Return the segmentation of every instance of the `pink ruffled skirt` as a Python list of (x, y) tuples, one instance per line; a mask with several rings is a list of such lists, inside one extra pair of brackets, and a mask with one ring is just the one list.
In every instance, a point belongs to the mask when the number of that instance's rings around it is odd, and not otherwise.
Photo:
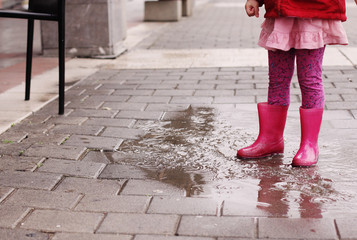
[(306, 19), (291, 17), (283, 17), (274, 19), (272, 18), (267, 18), (262, 25), (262, 30), (260, 36), (259, 43), (258, 41), (259, 46), (263, 47), (269, 50), (275, 50), (277, 49), (287, 51), (292, 48), (299, 49), (316, 49), (324, 47), (326, 45), (333, 45), (337, 44), (346, 45), (348, 44), (347, 36), (340, 20), (310, 19)]

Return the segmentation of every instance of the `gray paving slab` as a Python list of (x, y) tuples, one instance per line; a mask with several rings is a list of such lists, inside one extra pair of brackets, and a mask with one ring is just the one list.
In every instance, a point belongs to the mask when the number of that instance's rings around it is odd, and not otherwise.
[(136, 235), (134, 239), (135, 240), (215, 240), (215, 238), (203, 237), (197, 237), (173, 236), (168, 236), (150, 235)]
[(104, 220), (97, 232), (100, 233), (110, 233), (133, 234), (147, 234), (170, 235), (174, 235), (176, 230), (177, 225), (179, 220), (179, 216), (173, 215), (139, 214), (129, 214), (113, 213), (109, 213)]
[(96, 212), (108, 212), (129, 213), (144, 213), (147, 208), (151, 198), (147, 196), (107, 196), (91, 195), (87, 195), (82, 199), (76, 207), (75, 210), (79, 211)]
[(157, 111), (159, 112), (153, 111), (140, 111), (122, 110), (124, 111), (120, 111), (116, 116), (116, 118), (123, 119), (131, 119), (150, 120), (160, 120), (160, 119), (162, 116), (163, 112)]
[(0, 186), (19, 188), (39, 189), (46, 190), (50, 190), (59, 182), (62, 177), (62, 174), (41, 173), (35, 172), (10, 172), (0, 172)]
[(0, 203), (5, 200), (7, 196), (8, 196), (15, 190), (14, 188), (6, 187), (0, 187)]
[(178, 231), (178, 235), (198, 236), (215, 237), (224, 237), (255, 238), (255, 233), (256, 225), (253, 218), (231, 217), (224, 217), (202, 216), (183, 216), (181, 220), (180, 225)]
[(129, 127), (133, 125), (135, 121), (133, 120), (135, 119), (119, 119), (101, 118), (91, 118), (82, 125), (84, 126), (88, 125), (103, 126), (122, 127)]
[(336, 223), (337, 227), (340, 237), (340, 239), (357, 239), (357, 229), (355, 228), (357, 221), (357, 219), (355, 218), (338, 218), (340, 219), (336, 219)]
[(12, 206), (0, 206), (0, 227), (3, 228), (15, 228), (20, 221), (30, 212), (30, 209), (26, 207)]
[(179, 197), (179, 196), (183, 197), (185, 193), (185, 191), (169, 184), (153, 180), (147, 179), (139, 180), (141, 179), (130, 179), (126, 184), (122, 191), (121, 192), (122, 195), (132, 195), (165, 196), (175, 196)]
[(78, 233), (56, 233), (52, 239), (53, 240), (99, 240), (132, 240), (133, 236), (128, 235), (108, 234), (98, 234)]
[(91, 178), (97, 178), (102, 171), (106, 165), (102, 163), (88, 162), (77, 161), (67, 160), (53, 159), (49, 159), (44, 162), (42, 166), (38, 168), (38, 172), (57, 173), (63, 174), (63, 175), (67, 176), (71, 176)]
[(111, 118), (115, 116), (118, 112), (118, 110), (111, 110), (110, 108), (104, 107), (100, 109), (75, 109), (68, 115), (71, 116), (77, 116), (88, 117), (98, 117)]
[(63, 144), (66, 146), (73, 146), (84, 147), (88, 149), (93, 149), (102, 150), (100, 149), (107, 150), (116, 150), (122, 144), (123, 140), (118, 138), (106, 137), (95, 136), (83, 135), (73, 135), (69, 137), (69, 139)]
[(160, 196), (161, 197), (155, 196), (152, 201), (148, 210), (148, 213), (163, 214), (167, 214), (190, 215), (211, 215), (216, 216), (219, 209), (219, 202), (215, 201), (211, 199), (193, 198), (164, 197)]
[(67, 177), (56, 187), (55, 192), (75, 193), (79, 193), (87, 195), (96, 195), (109, 196), (113, 196), (118, 194), (125, 181), (126, 180), (113, 180), (95, 179), (91, 179), (71, 177)]
[(56, 125), (55, 127), (50, 130), (49, 131), (50, 134), (56, 134), (60, 133), (67, 134), (75, 134), (92, 135), (96, 136), (105, 128), (102, 126), (89, 125), (85, 126), (81, 125), (82, 126), (74, 125)]
[(26, 156), (38, 157), (55, 158), (61, 159), (78, 160), (85, 152), (87, 148), (82, 145), (83, 146), (67, 146), (63, 145), (59, 146), (52, 146), (54, 145), (44, 146), (39, 145), (37, 146), (33, 146), (24, 151), (23, 155)]
[(86, 117), (70, 116), (62, 116), (58, 115), (60, 116), (52, 116), (47, 122), (47, 123), (56, 124), (60, 124), (75, 125), (79, 125), (85, 122), (87, 119)]
[(38, 157), (34, 157), (14, 156), (4, 156), (0, 157), (0, 169), (3, 171), (34, 171), (43, 160), (42, 158)]
[(35, 231), (20, 229), (0, 229), (0, 235), (2, 240), (15, 240), (19, 239), (24, 240), (48, 240), (49, 238), (49, 234), (40, 232), (39, 231)]
[(94, 162), (107, 164), (111, 163), (109, 159), (105, 156), (105, 153), (101, 151), (97, 151), (91, 150), (90, 152), (89, 150), (83, 158), (82, 161), (85, 162)]
[(124, 102), (126, 103), (116, 102), (105, 102), (102, 107), (102, 108), (106, 108), (114, 110), (132, 110), (141, 111), (145, 108), (147, 104), (145, 103), (132, 103)]
[(106, 166), (106, 167), (100, 175), (99, 178), (102, 179), (146, 179), (146, 174), (144, 171), (137, 167), (127, 165), (111, 164)]
[(47, 210), (35, 210), (21, 224), (21, 228), (25, 229), (29, 229), (48, 232), (62, 232), (85, 233), (93, 233), (102, 220), (105, 214), (97, 213), (73, 212), (69, 211)]
[(139, 139), (140, 137), (141, 136), (145, 134), (145, 131), (140, 129), (124, 128), (107, 127), (100, 135), (100, 136), (107, 137), (113, 137), (123, 139)]
[(272, 238), (293, 239), (297, 237), (305, 239), (337, 239), (337, 234), (333, 219), (315, 219), (293, 218), (259, 218), (259, 232), (258, 234), (260, 238)]
[(185, 111), (189, 109), (190, 105), (191, 104), (148, 104), (147, 109), (146, 107), (145, 111), (160, 111), (164, 112), (177, 111)]
[(80, 195), (77, 193), (56, 192), (39, 190), (19, 189), (13, 193), (5, 202), (5, 206), (14, 206), (25, 207), (38, 208), (59, 209), (68, 209), (74, 206), (80, 199)]

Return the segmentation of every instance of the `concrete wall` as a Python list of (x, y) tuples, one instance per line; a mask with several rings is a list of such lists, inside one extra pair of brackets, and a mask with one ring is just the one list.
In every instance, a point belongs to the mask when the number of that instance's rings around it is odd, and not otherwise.
[[(66, 45), (67, 55), (71, 56), (90, 57), (113, 57), (117, 56), (127, 49), (122, 46), (122, 42), (125, 38), (127, 29), (126, 24), (126, 0), (71, 0), (66, 2)], [(57, 22), (42, 21), (41, 26), (43, 49), (45, 55), (52, 55), (57, 53)]]

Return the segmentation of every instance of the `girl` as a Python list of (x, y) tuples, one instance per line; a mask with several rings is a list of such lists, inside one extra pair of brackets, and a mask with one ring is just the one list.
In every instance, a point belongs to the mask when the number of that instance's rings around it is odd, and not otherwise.
[(322, 61), (326, 45), (337, 44), (345, 45), (348, 43), (346, 34), (342, 26), (342, 21), (346, 21), (345, 6), (345, 0), (247, 0), (245, 8), (247, 15), (259, 17), (259, 9), (264, 3), (266, 12), (258, 45), (268, 50), (269, 70), (269, 78), (268, 99), (267, 103), (258, 103), (258, 110), (260, 130), (257, 140), (250, 146), (238, 150), (237, 157), (241, 159), (253, 159), (265, 157), (284, 152), (284, 142), (283, 135), (287, 113), (290, 102), (290, 84), (294, 71), (294, 63), (296, 57), (298, 79), (302, 95), (302, 104), (300, 108), (301, 136), (300, 148), (292, 161), (292, 166), (301, 167), (307, 167), (314, 166), (318, 160), (318, 137), (322, 119), (324, 104), (324, 91), (322, 81)]

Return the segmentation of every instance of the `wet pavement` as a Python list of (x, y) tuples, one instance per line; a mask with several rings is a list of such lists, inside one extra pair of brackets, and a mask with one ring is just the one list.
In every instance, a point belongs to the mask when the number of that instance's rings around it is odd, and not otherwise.
[[(41, 239), (62, 240), (66, 239), (183, 240), (286, 239), (356, 239), (357, 205), (356, 151), (357, 121), (356, 89), (357, 69), (351, 57), (346, 65), (324, 65), (326, 104), (319, 142), (320, 154), (318, 166), (311, 168), (291, 168), (290, 163), (299, 146), (300, 127), (299, 121), (300, 91), (295, 77), (291, 89), (291, 100), (285, 132), (285, 153), (270, 158), (246, 161), (236, 159), (235, 154), (238, 149), (254, 141), (258, 131), (256, 104), (266, 100), (267, 70), (265, 66), (247, 66), (243, 63), (234, 67), (220, 66), (185, 66), (192, 56), (175, 61), (176, 67), (148, 67), (142, 62), (142, 67), (120, 68), (121, 60), (139, 52), (175, 48), (177, 54), (190, 52), (174, 42), (182, 32), (173, 33), (170, 29), (192, 26), (203, 26), (209, 14), (220, 8), (217, 18), (232, 18), (232, 7), (243, 10), (230, 1), (220, 1), (201, 6), (195, 16), (155, 31), (130, 52), (116, 60), (104, 61), (79, 59), (70, 62), (68, 66), (96, 66), (99, 70), (78, 81), (66, 91), (66, 111), (64, 116), (57, 116), (57, 100), (52, 101), (0, 135), (0, 239)], [(216, 48), (208, 36), (209, 41), (191, 40), (197, 48)], [(170, 45), (162, 46), (162, 36), (168, 37), (167, 28), (171, 37)], [(226, 44), (226, 49), (246, 40), (246, 47), (252, 43), (247, 39)], [(235, 35), (227, 31), (220, 36)], [(166, 58), (154, 60), (164, 62)]]

